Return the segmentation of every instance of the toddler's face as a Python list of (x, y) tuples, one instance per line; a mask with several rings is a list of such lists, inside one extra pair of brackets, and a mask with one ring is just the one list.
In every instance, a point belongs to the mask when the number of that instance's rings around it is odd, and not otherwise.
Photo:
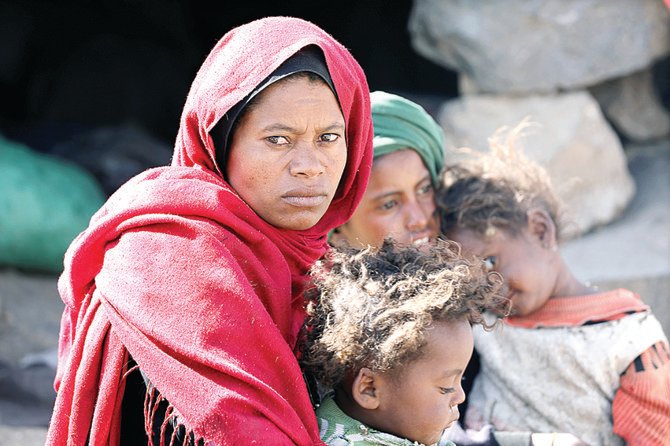
[(486, 236), (468, 229), (458, 229), (446, 235), (451, 239), (461, 244), (464, 252), (483, 258), (489, 269), (499, 272), (505, 280), (509, 289), (508, 297), (512, 300), (512, 315), (526, 316), (540, 309), (553, 294), (559, 270), (555, 257), (547, 248), (543, 247), (541, 241), (525, 229), (518, 235), (514, 236), (506, 231), (498, 229), (491, 235)]
[(380, 430), (427, 445), (436, 443), (444, 430), (452, 425), (459, 417), (458, 405), (466, 399), (461, 385), (462, 375), (470, 359), (473, 349), (472, 329), (469, 323), (464, 319), (458, 321), (434, 323), (429, 331), (422, 356), (392, 376), (384, 375), (380, 384), (388, 390), (382, 392), (379, 409), (383, 412), (381, 417), (384, 421), (384, 426), (375, 426)]

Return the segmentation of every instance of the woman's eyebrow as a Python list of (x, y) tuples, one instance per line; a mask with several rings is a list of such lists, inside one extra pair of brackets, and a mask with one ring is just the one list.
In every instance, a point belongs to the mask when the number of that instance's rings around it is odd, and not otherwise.
[(345, 130), (345, 126), (344, 124), (339, 122), (335, 122), (323, 128), (322, 131), (331, 131), (336, 130), (343, 131)]
[(288, 125), (278, 123), (274, 123), (262, 128), (262, 131), (267, 132), (277, 131), (296, 132), (297, 128), (292, 127)]
[[(299, 129), (286, 124), (278, 123), (274, 123), (266, 126), (262, 130), (266, 132), (279, 131), (284, 131), (294, 133), (298, 133), (303, 131)], [(339, 122), (335, 122), (318, 129), (320, 132), (339, 131), (345, 131), (345, 125)]]
[(400, 193), (401, 192), (397, 191), (393, 190), (395, 191), (390, 191), (382, 193), (378, 195), (372, 197), (372, 200), (376, 201), (381, 199), (390, 197), (395, 195), (399, 195)]

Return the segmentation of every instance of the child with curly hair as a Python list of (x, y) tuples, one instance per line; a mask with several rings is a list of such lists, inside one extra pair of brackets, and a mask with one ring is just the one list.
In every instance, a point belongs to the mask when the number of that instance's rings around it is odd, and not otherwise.
[(499, 430), (531, 430), (535, 432), (571, 432), (588, 444), (668, 445), (670, 434), (670, 352), (666, 335), (649, 308), (635, 293), (624, 289), (601, 291), (577, 280), (557, 249), (562, 231), (559, 203), (547, 174), (540, 166), (527, 160), (514, 145), (524, 128), (523, 124), (508, 133), (506, 140), (501, 132), (491, 140), (491, 151), (446, 167), (436, 198), (444, 234), (461, 245), (465, 251), (483, 258), (491, 270), (500, 273), (505, 280), (512, 305), (512, 314), (503, 321), (502, 329), (489, 333), (474, 329), (475, 348), (479, 355), (481, 367), (469, 396), (469, 404), (465, 414), (465, 425), (473, 428), (490, 422)]
[(498, 274), (487, 272), (480, 262), (461, 257), (457, 245), (441, 240), (428, 247), (396, 246), (387, 240), (377, 251), (372, 248), (362, 250), (344, 247), (332, 251), (325, 261), (317, 263), (312, 272), (319, 304), (310, 306), (306, 341), (301, 362), (306, 372), (315, 376), (321, 385), (333, 389), (317, 409), (322, 440), (329, 445), (431, 445), (437, 443), (443, 431), (459, 418), (458, 405), (466, 399), (460, 380), (473, 350), (472, 324), (483, 323), (482, 310), (504, 311), (508, 302), (499, 291), (503, 282)]

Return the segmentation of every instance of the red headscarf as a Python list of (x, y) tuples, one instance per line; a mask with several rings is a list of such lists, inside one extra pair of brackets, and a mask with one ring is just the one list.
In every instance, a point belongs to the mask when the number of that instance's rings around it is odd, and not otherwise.
[[(122, 186), (92, 219), (89, 228), (76, 239), (67, 252), (59, 289), (66, 306), (63, 316), (60, 341), (60, 359), (56, 382), (58, 395), (47, 440), (48, 445), (77, 444), (118, 444), (124, 377), (128, 353), (175, 410), (180, 422), (197, 437), (216, 444), (320, 444), (316, 420), (293, 350), (304, 315), (302, 289), (308, 268), (327, 251), (327, 232), (349, 219), (364, 193), (372, 162), (372, 126), (367, 82), (361, 68), (346, 49), (318, 27), (299, 18), (275, 17), (258, 20), (232, 30), (219, 41), (199, 70), (185, 104), (175, 148), (173, 166), (149, 170)], [(326, 214), (313, 228), (303, 231), (281, 230), (263, 221), (224, 181), (216, 164), (210, 131), (224, 114), (295, 52), (311, 44), (322, 49), (346, 123), (348, 160), (339, 188)]]

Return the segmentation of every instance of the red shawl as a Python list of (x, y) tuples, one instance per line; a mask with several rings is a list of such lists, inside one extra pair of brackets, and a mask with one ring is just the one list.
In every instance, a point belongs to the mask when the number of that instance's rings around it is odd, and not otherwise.
[[(348, 220), (364, 193), (372, 161), (372, 130), (368, 87), (361, 68), (346, 49), (315, 25), (296, 18), (275, 17), (256, 21), (230, 31), (216, 45), (197, 74), (184, 107), (172, 165), (143, 172), (120, 188), (92, 219), (89, 228), (74, 241), (66, 254), (64, 271), (58, 286), (66, 306), (61, 326), (59, 367), (55, 384), (58, 394), (46, 444), (96, 445), (119, 444), (119, 429), (128, 353), (175, 410), (180, 422), (197, 437), (216, 444), (321, 444), (315, 416), (293, 350), (304, 317), (302, 290), (308, 267), (327, 250), (326, 232)], [(346, 123), (349, 159), (339, 189), (326, 215), (312, 228), (305, 231), (281, 230), (266, 223), (251, 210), (223, 180), (216, 165), (210, 131), (224, 113), (302, 46), (318, 45), (324, 53)]]

